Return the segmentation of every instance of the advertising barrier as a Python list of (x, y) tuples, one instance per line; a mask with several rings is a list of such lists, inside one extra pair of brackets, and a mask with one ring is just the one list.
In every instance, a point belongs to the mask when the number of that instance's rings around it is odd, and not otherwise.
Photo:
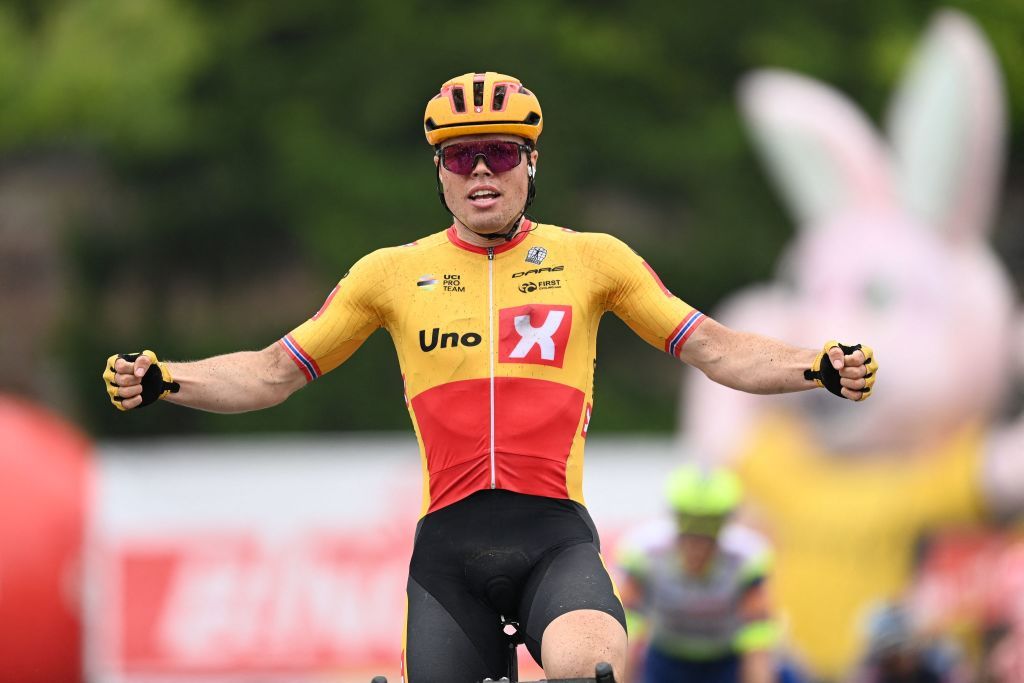
[[(407, 568), (421, 503), (421, 475), (416, 442), (411, 435), (303, 440), (268, 439), (104, 445), (101, 449), (97, 502), (89, 542), (86, 650), (90, 681), (101, 683), (368, 681), (374, 671), (399, 681)], [(602, 536), (606, 558), (622, 530), (661, 511), (663, 477), (683, 456), (669, 441), (596, 440), (588, 448), (585, 496)], [(523, 653), (524, 675), (536, 670)]]

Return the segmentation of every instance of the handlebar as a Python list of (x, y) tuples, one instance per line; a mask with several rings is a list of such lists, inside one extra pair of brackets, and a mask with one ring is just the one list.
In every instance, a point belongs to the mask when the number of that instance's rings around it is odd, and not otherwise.
[[(611, 665), (605, 662), (601, 662), (595, 666), (595, 678), (555, 679), (546, 679), (539, 681), (524, 681), (518, 683), (616, 683)], [(509, 678), (506, 677), (496, 680), (489, 678), (484, 679), (481, 683), (512, 683)], [(387, 679), (383, 676), (375, 676), (370, 683), (387, 683)]]
[[(605, 662), (601, 662), (596, 665), (594, 678), (553, 679), (543, 679), (539, 681), (523, 681), (518, 683), (617, 683), (611, 665)], [(512, 683), (507, 677), (496, 680), (488, 678), (481, 683)]]

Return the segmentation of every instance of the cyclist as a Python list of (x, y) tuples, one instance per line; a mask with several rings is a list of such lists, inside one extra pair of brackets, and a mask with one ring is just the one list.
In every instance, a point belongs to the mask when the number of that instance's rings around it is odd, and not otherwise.
[(851, 677), (851, 683), (951, 683), (965, 678), (959, 666), (962, 658), (958, 647), (950, 640), (942, 638), (937, 633), (922, 633), (916, 627), (907, 606), (897, 602), (879, 604), (869, 615), (867, 622), (867, 633), (865, 658), (859, 664)]
[(776, 680), (774, 654), (779, 636), (765, 584), (769, 572), (770, 550), (764, 539), (752, 530), (729, 520), (742, 499), (738, 479), (726, 469), (704, 470), (692, 463), (675, 470), (668, 480), (667, 497), (675, 519), (658, 520), (625, 537), (617, 554), (624, 578), (621, 588), (630, 628), (633, 667), (642, 669), (643, 683), (765, 683)]
[(359, 260), (341, 279), (316, 315), (261, 351), (235, 353), (187, 363), (161, 362), (152, 351), (111, 357), (104, 372), (110, 398), (121, 410), (133, 409), (159, 399), (210, 411), (237, 412), (270, 407), (346, 360), (377, 327), (390, 332), (399, 357), (407, 404), (421, 451), (425, 481), (423, 506), (410, 565), (404, 668), (409, 681), (467, 682), (503, 676), (507, 642), (495, 624), (501, 617), (518, 622), (527, 647), (551, 679), (591, 676), (596, 662), (607, 661), (621, 672), (626, 650), (625, 615), (599, 555), (599, 538), (582, 501), (582, 453), (591, 414), (597, 323), (606, 309), (615, 312), (642, 338), (733, 388), (762, 393), (797, 391), (822, 386), (852, 401), (868, 398), (876, 366), (869, 349), (829, 343), (819, 352), (728, 329), (671, 295), (647, 264), (617, 238), (537, 223), (525, 214), (534, 195), (543, 117), (537, 97), (513, 77), (487, 71), (449, 79), (426, 105), (423, 130), (434, 151), (438, 196), (453, 219), (451, 227), (403, 246), (378, 250)]

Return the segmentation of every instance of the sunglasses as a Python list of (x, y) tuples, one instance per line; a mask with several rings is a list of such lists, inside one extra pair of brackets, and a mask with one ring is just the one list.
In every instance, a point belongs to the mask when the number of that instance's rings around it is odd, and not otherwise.
[(523, 152), (528, 153), (532, 150), (531, 146), (511, 141), (481, 140), (448, 145), (439, 151), (441, 162), (445, 169), (458, 175), (468, 176), (473, 172), (479, 158), (483, 157), (485, 164), (494, 173), (504, 173), (518, 166), (521, 162)]

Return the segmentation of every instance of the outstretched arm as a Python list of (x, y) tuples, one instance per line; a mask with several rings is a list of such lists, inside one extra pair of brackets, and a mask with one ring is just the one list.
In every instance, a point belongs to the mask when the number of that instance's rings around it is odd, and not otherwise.
[[(260, 351), (232, 353), (192, 362), (170, 362), (161, 364), (179, 388), (176, 392), (165, 394), (164, 400), (183, 406), (219, 413), (238, 413), (270, 407), (282, 402), (298, 389), (306, 384), (306, 378), (280, 345), (275, 343)], [(142, 403), (142, 379), (154, 361), (147, 355), (139, 355), (133, 362), (118, 357), (113, 363), (114, 373), (111, 382), (117, 386), (116, 394), (122, 398), (121, 405), (126, 411), (136, 408)]]
[[(681, 350), (680, 359), (697, 368), (715, 382), (734, 389), (759, 394), (787, 393), (815, 388), (818, 384), (804, 375), (821, 352), (789, 345), (771, 338), (751, 333), (735, 331), (711, 319), (707, 319), (697, 328)], [(867, 384), (865, 377), (869, 372), (864, 353), (859, 349), (846, 356), (840, 346), (832, 346), (827, 352), (828, 360), (839, 373), (843, 397), (859, 401)]]
[(849, 347), (829, 341), (822, 352), (792, 346), (764, 336), (734, 331), (709, 318), (671, 293), (644, 260), (620, 241), (608, 235), (594, 234), (585, 239), (585, 261), (590, 267), (605, 298), (606, 308), (613, 311), (647, 342), (699, 369), (711, 379), (725, 386), (751, 393), (768, 394), (800, 391), (820, 386), (847, 399), (858, 401), (869, 397), (877, 365), (869, 348)]

